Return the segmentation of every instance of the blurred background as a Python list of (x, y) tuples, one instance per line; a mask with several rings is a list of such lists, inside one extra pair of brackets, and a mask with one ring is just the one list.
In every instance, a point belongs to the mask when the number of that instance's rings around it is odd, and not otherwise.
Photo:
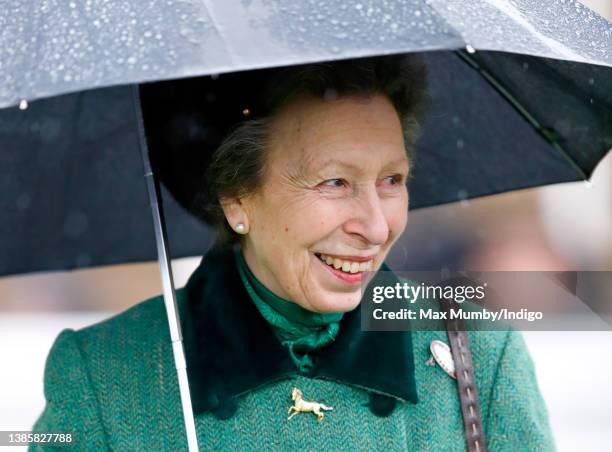
[[(516, 192), (411, 212), (406, 232), (388, 258), (392, 268), (430, 269), (445, 266), (494, 270), (565, 270), (570, 269), (612, 271), (612, 152), (599, 166), (590, 182), (570, 183)], [(43, 376), (45, 358), (55, 338), (63, 328), (79, 328), (102, 320), (161, 292), (158, 263), (154, 262), (98, 268), (60, 273), (49, 273), (0, 278), (0, 430), (29, 430), (44, 407)], [(541, 390), (546, 400), (552, 425), (559, 450), (610, 450), (612, 435), (609, 425), (612, 414), (612, 364), (607, 358), (612, 347), (612, 332), (549, 331), (545, 332), (525, 332), (524, 336), (534, 360)], [(201, 256), (173, 261), (176, 287), (182, 287), (200, 260)], [(608, 0), (583, 0), (585, 4), (612, 21), (612, 2)]]

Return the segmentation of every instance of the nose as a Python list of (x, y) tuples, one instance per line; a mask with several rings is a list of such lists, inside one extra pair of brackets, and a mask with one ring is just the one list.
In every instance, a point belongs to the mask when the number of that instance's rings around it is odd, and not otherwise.
[(390, 232), (389, 224), (383, 208), (383, 204), (375, 187), (370, 188), (362, 187), (354, 197), (352, 202), (347, 205), (349, 218), (344, 224), (344, 231), (349, 234), (358, 236), (371, 245), (382, 245), (388, 240)]

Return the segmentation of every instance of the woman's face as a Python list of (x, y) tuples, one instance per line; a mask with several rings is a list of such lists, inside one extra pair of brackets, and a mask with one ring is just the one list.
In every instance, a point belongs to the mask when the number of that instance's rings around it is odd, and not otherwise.
[(378, 94), (370, 96), (347, 96), (325, 101), (307, 97), (294, 100), (274, 117), (271, 127), (271, 139), (263, 186), (257, 193), (236, 201), (250, 230), (243, 240), (245, 259), (257, 278), (279, 296), (314, 312), (342, 312), (351, 310), (359, 304), (364, 271), (375, 271), (380, 267), (392, 245), (404, 229), (407, 221), (408, 195), (405, 183), (409, 169), (399, 117), (387, 96)]

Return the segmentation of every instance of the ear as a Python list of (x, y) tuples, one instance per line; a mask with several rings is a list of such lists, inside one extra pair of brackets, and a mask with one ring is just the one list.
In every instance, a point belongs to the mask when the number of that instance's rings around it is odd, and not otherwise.
[(236, 230), (236, 226), (239, 224), (243, 224), (245, 228), (245, 232), (249, 230), (249, 219), (244, 205), (241, 199), (237, 197), (231, 198), (224, 198), (220, 200), (220, 204), (224, 213), (226, 219), (232, 229)]

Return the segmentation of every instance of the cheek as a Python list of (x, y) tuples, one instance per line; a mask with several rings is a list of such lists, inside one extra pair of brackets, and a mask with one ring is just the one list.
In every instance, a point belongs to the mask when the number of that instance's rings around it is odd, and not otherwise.
[(403, 197), (391, 200), (385, 210), (385, 214), (391, 233), (392, 238), (399, 236), (405, 228), (407, 223), (408, 209), (407, 195)]
[(285, 222), (282, 229), (284, 234), (293, 244), (312, 245), (329, 235), (342, 224), (343, 212), (343, 206), (347, 203), (339, 203), (335, 201), (323, 199), (317, 199), (317, 201), (296, 205), (297, 214), (292, 217), (290, 221)]

